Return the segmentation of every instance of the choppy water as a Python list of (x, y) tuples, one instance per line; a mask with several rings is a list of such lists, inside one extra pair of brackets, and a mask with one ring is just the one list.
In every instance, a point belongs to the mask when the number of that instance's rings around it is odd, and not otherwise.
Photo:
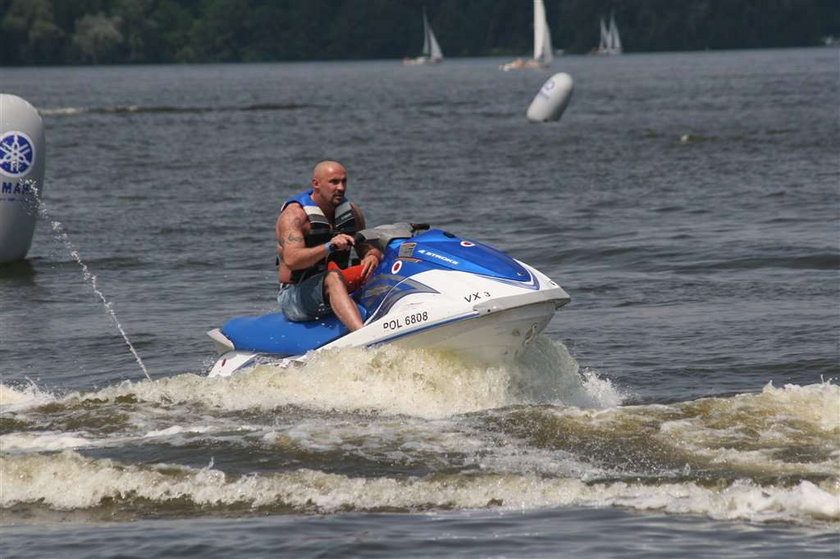
[[(553, 69), (570, 73), (577, 83), (573, 101), (560, 123), (528, 124), (523, 112), (549, 73), (500, 73), (494, 59), (450, 60), (436, 68), (403, 68), (398, 61), (211, 66), (0, 69), (0, 91), (20, 95), (41, 109), (47, 128), (46, 210), (27, 263), (0, 268), (0, 555), (16, 556), (271, 556), (412, 557), (687, 556), (836, 556), (840, 547), (840, 364), (840, 286), (838, 53), (835, 49), (563, 57)], [(266, 365), (227, 380), (205, 378), (214, 354), (205, 332), (232, 316), (270, 310), (274, 303), (273, 223), (282, 200), (307, 182), (312, 164), (328, 156), (347, 163), (351, 196), (362, 204), (369, 222), (424, 221), (494, 245), (546, 272), (573, 296), (519, 363), (479, 368), (448, 356), (386, 349), (323, 354), (301, 368), (281, 369)], [(76, 249), (152, 378), (149, 382), (67, 244)]]

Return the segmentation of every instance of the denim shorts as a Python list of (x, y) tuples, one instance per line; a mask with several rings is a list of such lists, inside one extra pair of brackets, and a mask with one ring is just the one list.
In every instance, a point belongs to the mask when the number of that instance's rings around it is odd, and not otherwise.
[(318, 273), (296, 284), (286, 284), (281, 287), (277, 297), (278, 302), (287, 319), (294, 322), (303, 322), (318, 319), (332, 312), (331, 307), (325, 302), (323, 288), (325, 273)]

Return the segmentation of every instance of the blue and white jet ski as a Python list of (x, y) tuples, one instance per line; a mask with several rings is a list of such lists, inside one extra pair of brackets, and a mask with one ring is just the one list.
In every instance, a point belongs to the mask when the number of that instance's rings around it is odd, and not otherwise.
[(557, 284), (539, 271), (487, 245), (424, 225), (397, 223), (364, 230), (356, 234), (356, 243), (371, 243), (384, 254), (383, 260), (368, 280), (352, 295), (359, 307), (364, 323), (363, 328), (351, 333), (334, 314), (311, 322), (290, 322), (281, 311), (260, 316), (235, 318), (208, 332), (220, 355), (208, 376), (228, 376), (236, 371), (263, 361), (287, 363), (304, 360), (315, 350), (395, 344), (407, 348), (421, 348), (454, 353), (470, 359), (492, 363), (517, 356), (546, 326), (558, 309), (570, 300), (569, 295)]

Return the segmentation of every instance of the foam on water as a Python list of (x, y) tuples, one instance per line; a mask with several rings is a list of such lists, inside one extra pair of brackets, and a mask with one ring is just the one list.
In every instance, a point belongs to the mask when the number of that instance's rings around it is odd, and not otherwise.
[(315, 354), (301, 366), (293, 367), (262, 365), (227, 378), (210, 378), (189, 374), (148, 382), (127, 382), (79, 397), (111, 399), (129, 394), (146, 401), (165, 403), (194, 402), (229, 410), (264, 409), (293, 405), (311, 409), (407, 415), (428, 418), (438, 418), (525, 403), (549, 403), (591, 407), (617, 404), (622, 399), (607, 381), (601, 380), (592, 372), (580, 375), (577, 363), (561, 343), (540, 339), (524, 354), (522, 362), (489, 366), (464, 362), (451, 355), (386, 346), (372, 350), (350, 349)]
[(44, 432), (36, 433), (11, 433), (0, 436), (0, 451), (7, 452), (15, 451), (46, 452), (86, 447), (91, 445), (90, 439), (78, 433)]
[(55, 399), (53, 395), (40, 389), (33, 383), (23, 387), (12, 387), (0, 383), (0, 410), (10, 410), (44, 404)]
[(711, 398), (666, 405), (628, 406), (604, 409), (585, 409), (573, 407), (556, 407), (533, 410), (513, 410), (498, 419), (503, 430), (529, 440), (533, 446), (568, 451), (587, 456), (592, 463), (625, 476), (641, 475), (671, 478), (695, 475), (715, 479), (730, 479), (741, 476), (757, 479), (788, 476), (794, 479), (804, 477), (840, 479), (840, 454), (837, 443), (840, 433), (840, 386), (829, 382), (805, 386), (789, 385), (778, 389), (769, 384), (760, 393)]
[(803, 466), (812, 471), (840, 472), (837, 452), (831, 450), (832, 441), (836, 442), (840, 436), (840, 385), (824, 382), (808, 386), (788, 385), (778, 389), (769, 382), (759, 394), (742, 394), (727, 398), (708, 398), (675, 406), (684, 416), (662, 422), (660, 430), (662, 436), (677, 440), (696, 455), (705, 457), (711, 461), (753, 467), (757, 464), (764, 470), (777, 472), (802, 471)]
[(187, 427), (176, 425), (163, 429), (148, 431), (143, 437), (149, 439), (154, 438), (171, 437), (175, 435), (190, 434), (200, 434), (211, 433), (215, 430), (212, 426), (195, 425)]
[(744, 480), (708, 487), (692, 482), (655, 484), (616, 482), (589, 483), (564, 477), (554, 478), (528, 474), (500, 474), (465, 476), (438, 475), (433, 478), (358, 478), (309, 470), (233, 477), (209, 466), (201, 469), (170, 465), (147, 466), (125, 465), (106, 459), (89, 459), (70, 450), (57, 455), (0, 456), (2, 471), (20, 483), (9, 484), (0, 495), (0, 507), (6, 508), (21, 504), (39, 504), (55, 510), (83, 509), (115, 504), (129, 509), (144, 500), (161, 505), (188, 502), (205, 510), (209, 507), (223, 511), (229, 507), (291, 509), (303, 512), (373, 511), (385, 508), (401, 510), (472, 509), (488, 508), (521, 509), (564, 506), (619, 506), (642, 510), (705, 515), (718, 519), (739, 519), (762, 522), (783, 521), (804, 523), (840, 521), (840, 488), (836, 482), (819, 484), (803, 481), (793, 486), (760, 485)]
[[(56, 397), (31, 387), (16, 388), (0, 385), (1, 411), (11, 427), (0, 439), (0, 476), (16, 480), (0, 492), (0, 508), (30, 505), (54, 510), (93, 509), (116, 506), (123, 510), (197, 510), (260, 509), (322, 513), (392, 509), (405, 511), (486, 508), (524, 509), (564, 506), (620, 507), (751, 521), (784, 521), (808, 524), (840, 521), (840, 455), (836, 443), (840, 428), (840, 387), (831, 381), (807, 386), (767, 384), (761, 392), (661, 405), (613, 406), (622, 396), (591, 372), (582, 373), (562, 345), (541, 342), (517, 365), (486, 367), (465, 364), (447, 356), (387, 347), (318, 354), (301, 367), (260, 366), (229, 378), (215, 379), (189, 374), (151, 381), (125, 382), (99, 390)], [(163, 462), (141, 465), (85, 456), (80, 450), (147, 444), (199, 446), (210, 460), (217, 436), (244, 448), (257, 444), (260, 452), (313, 457), (341, 452), (347, 459), (382, 465), (380, 477), (322, 472), (310, 468), (236, 476), (212, 467), (196, 468)], [(396, 463), (430, 473), (420, 476), (391, 475)], [(308, 410), (303, 414), (275, 411), (286, 406)], [(237, 411), (248, 411), (246, 422)]]

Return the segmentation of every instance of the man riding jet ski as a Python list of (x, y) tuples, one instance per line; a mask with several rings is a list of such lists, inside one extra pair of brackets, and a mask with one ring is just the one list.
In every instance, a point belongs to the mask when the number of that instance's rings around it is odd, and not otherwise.
[[(322, 161), (313, 170), (312, 188), (286, 201), (276, 225), (280, 289), (278, 300), (282, 311), (258, 317), (235, 318), (209, 333), (221, 355), (211, 371), (211, 376), (225, 376), (252, 363), (260, 356), (285, 360), (301, 360), (311, 350), (346, 347), (366, 347), (386, 343), (450, 351), (487, 361), (517, 355), (546, 325), (556, 310), (570, 299), (556, 283), (534, 269), (486, 245), (459, 238), (447, 232), (407, 223), (365, 229), (364, 217), (357, 206), (345, 198), (348, 174), (338, 161)], [(351, 248), (361, 260), (351, 267)]]
[[(343, 165), (334, 161), (321, 161), (313, 170), (312, 189), (301, 193), (285, 202), (276, 223), (278, 278), (281, 285), (278, 301), (288, 319), (299, 322), (310, 321), (334, 313), (349, 330), (353, 331), (363, 327), (362, 317), (349, 295), (351, 291), (344, 276), (337, 269), (348, 267), (351, 250), (355, 243), (353, 235), (365, 227), (364, 217), (358, 206), (345, 198), (347, 174)], [(369, 245), (357, 247), (356, 252), (361, 258), (358, 274), (361, 281), (367, 279), (382, 259), (382, 253)]]

